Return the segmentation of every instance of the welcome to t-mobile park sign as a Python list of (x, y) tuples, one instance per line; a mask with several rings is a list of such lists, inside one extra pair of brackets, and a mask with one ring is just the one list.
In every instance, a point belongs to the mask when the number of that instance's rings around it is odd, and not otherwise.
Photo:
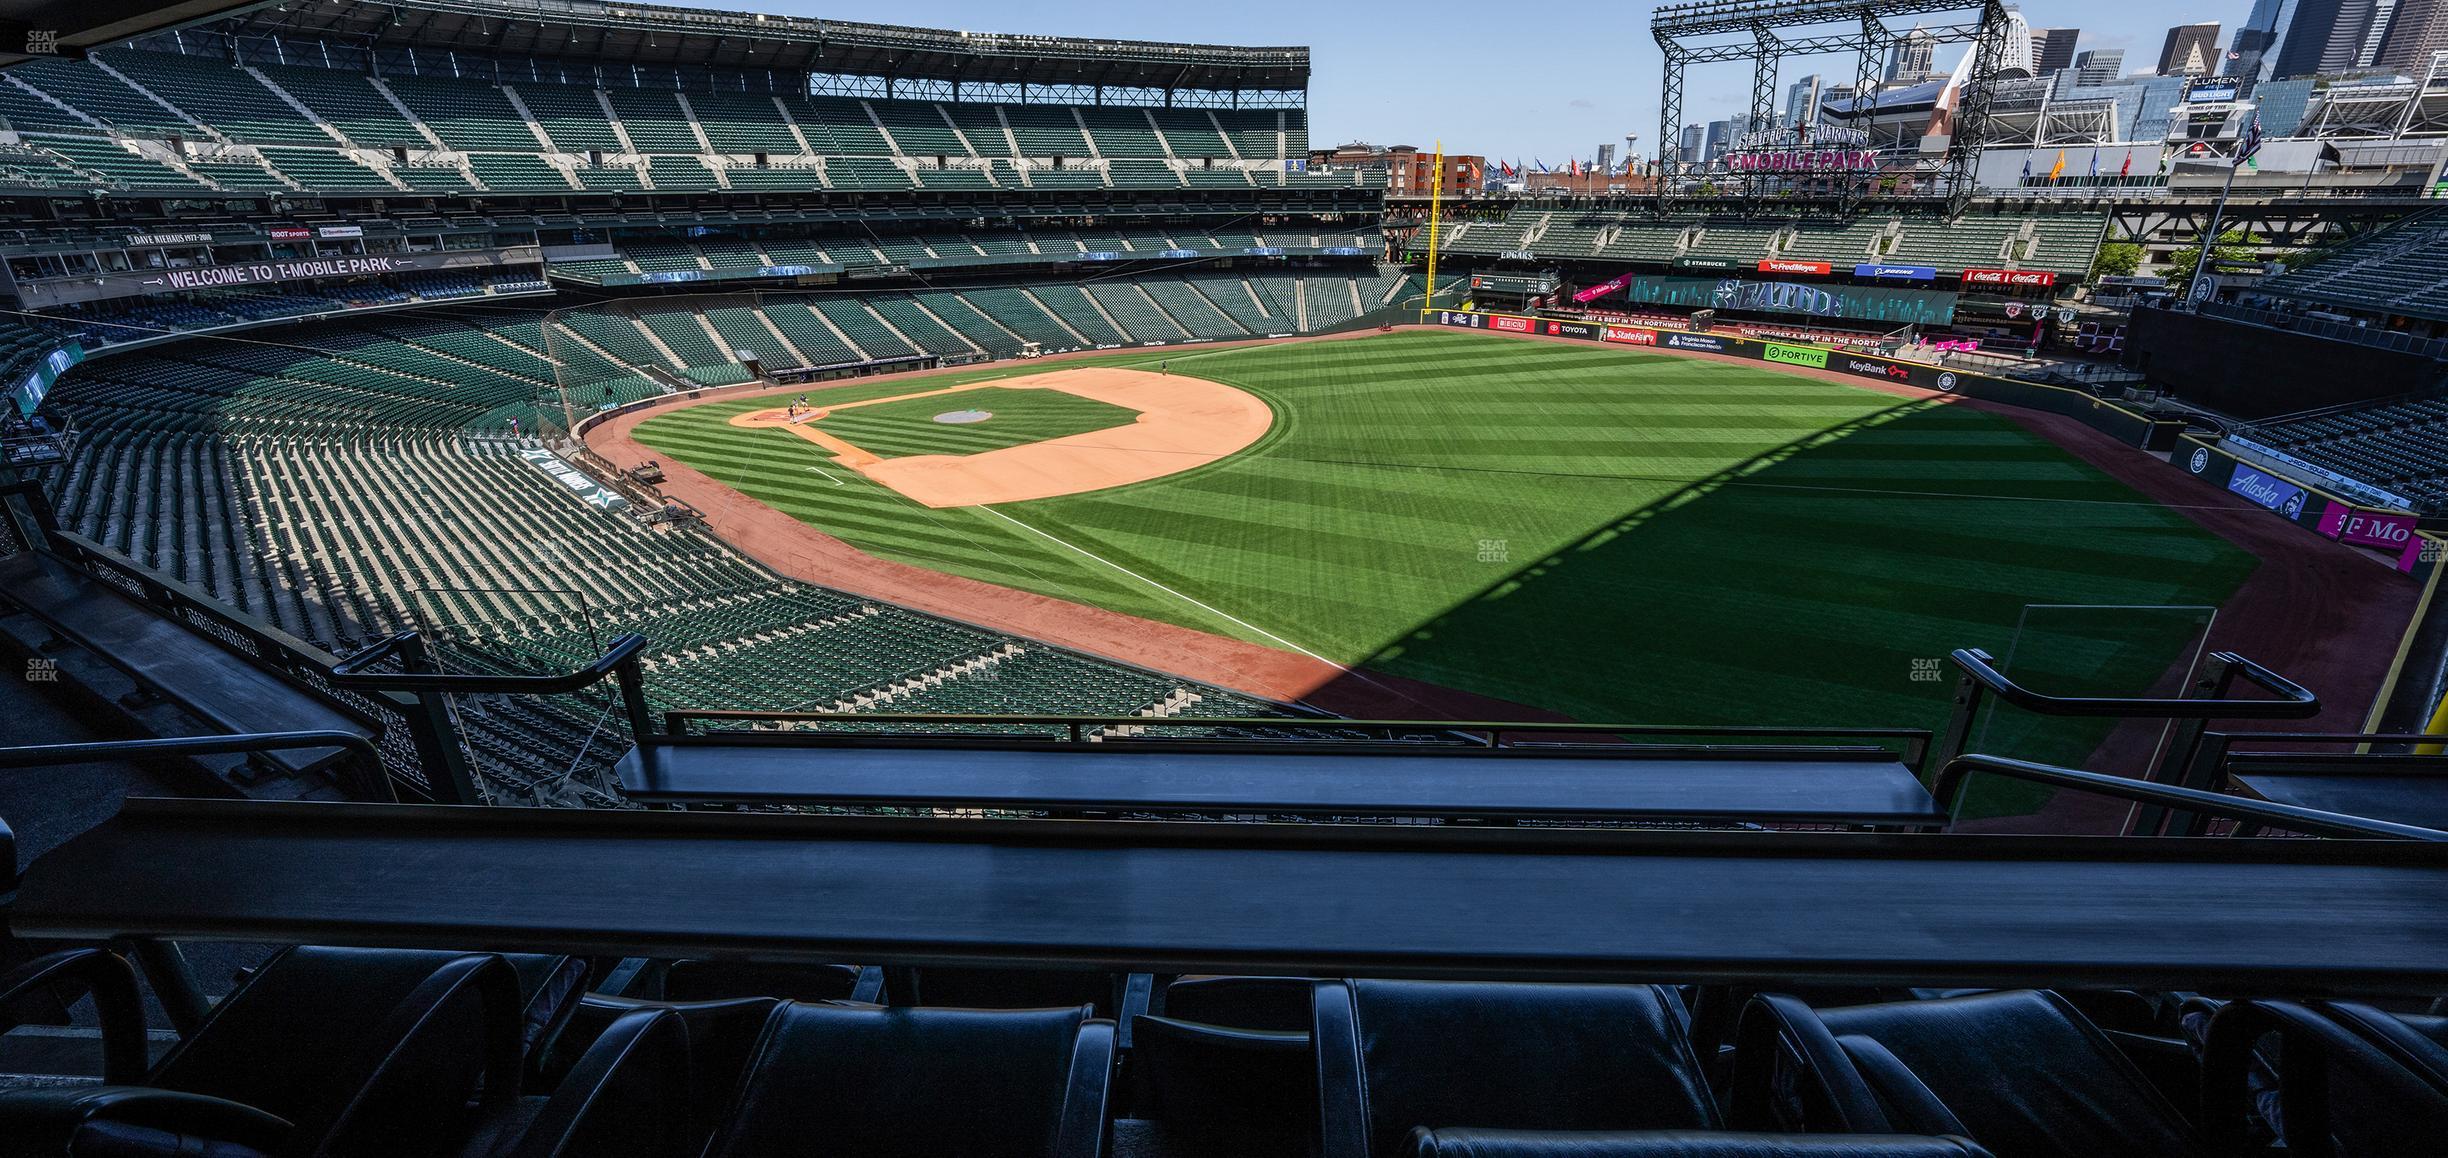
[(541, 263), (540, 247), (520, 246), (502, 249), (342, 256), (231, 263), (134, 272), (48, 282), (19, 283), (20, 298), (30, 308), (121, 297), (285, 283), (327, 281), (390, 274), (488, 268)]

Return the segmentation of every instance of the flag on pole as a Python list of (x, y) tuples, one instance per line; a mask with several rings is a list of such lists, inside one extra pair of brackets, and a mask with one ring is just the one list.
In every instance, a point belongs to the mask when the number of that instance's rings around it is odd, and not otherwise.
[(2032, 176), (2032, 161), (2028, 152), (2023, 161), (2020, 181), (2024, 184), (2028, 184)]
[(2319, 163), (2325, 163), (2336, 166), (2342, 170), (2344, 168), (2342, 155), (2333, 142), (2323, 142), (2316, 164), (2316, 169)]
[(2088, 173), (2088, 177), (2095, 179), (2098, 175), (2099, 169), (2099, 149), (2095, 146), (2091, 155)]
[(2129, 177), (2132, 166), (2133, 155), (2130, 148), (2124, 158), (2118, 174), (2120, 178)]
[(2058, 154), (2054, 164), (2048, 175), (2048, 180), (2053, 183), (2060, 179), (2065, 169), (2066, 157), (2065, 152), (2062, 148)]
[(2257, 111), (2253, 116), (2238, 152), (2234, 163), (2239, 166), (2253, 160), (2263, 142), (2263, 130)]

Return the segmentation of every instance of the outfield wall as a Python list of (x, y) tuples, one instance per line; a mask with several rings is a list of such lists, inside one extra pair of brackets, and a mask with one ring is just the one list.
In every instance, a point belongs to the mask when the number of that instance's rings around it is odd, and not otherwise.
[(2183, 422), (2153, 418), (2077, 389), (2009, 379), (1829, 348), (1725, 334), (1681, 331), (1635, 325), (1438, 309), (1427, 313), (1426, 321), (1440, 326), (1724, 355), (1863, 377), (2067, 416), (2136, 449), (2173, 449), (2172, 464), (2312, 533), (2379, 552), (2394, 559), (2398, 571), (2426, 584), (2448, 558), (2448, 539), (2417, 529), (2413, 515), (2368, 507), (2304, 482), (2274, 475), (2209, 442), (2183, 433)]

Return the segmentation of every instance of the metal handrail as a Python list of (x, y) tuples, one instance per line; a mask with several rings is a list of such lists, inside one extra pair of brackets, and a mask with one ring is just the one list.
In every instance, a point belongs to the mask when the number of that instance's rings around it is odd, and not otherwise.
[(374, 798), (397, 801), (382, 770), (381, 754), (368, 739), (352, 733), (333, 730), (300, 731), (122, 740), (0, 748), (0, 770), (56, 766), (107, 760), (235, 754), (338, 747), (350, 756), (365, 773), (364, 785), (380, 785), (382, 791), (370, 794)]
[(2164, 807), (2174, 812), (2220, 816), (2321, 836), (2354, 839), (2372, 838), (2448, 842), (2448, 832), (2325, 811), (2001, 757), (1973, 754), (1956, 757), (1943, 767), (1932, 784), (1932, 795), (1941, 811), (1951, 813), (1966, 781), (1975, 773), (1985, 773), (2023, 781), (2077, 789), (2142, 804)]
[(2273, 700), (2203, 699), (2147, 697), (2069, 697), (2048, 695), (2025, 688), (1995, 668), (1991, 655), (1975, 647), (1954, 650), (1949, 658), (1973, 680), (2008, 703), (2036, 713), (2053, 716), (2182, 719), (2300, 719), (2317, 715), (2322, 708), (2318, 696), (2307, 688), (2246, 657), (2230, 652), (2217, 652), (2209, 658), (2227, 665), (2241, 678), (2281, 698)]
[(626, 633), (614, 638), (602, 656), (588, 666), (566, 674), (515, 676), (411, 671), (401, 672), (373, 672), (365, 669), (422, 646), (417, 632), (401, 632), (344, 657), (331, 667), (330, 677), (335, 686), (417, 692), (533, 694), (567, 694), (593, 685), (635, 663), (648, 641), (640, 633)]
[(1104, 727), (1184, 728), (1394, 731), (1464, 733), (1484, 748), (1502, 748), (1505, 735), (1595, 735), (1872, 740), (1894, 741), (1902, 748), (1903, 762), (1916, 764), (1935, 735), (1927, 729), (1855, 727), (1791, 727), (1767, 725), (1682, 725), (1591, 723), (1568, 721), (1519, 722), (1462, 720), (1363, 719), (1325, 716), (1275, 717), (1155, 717), (1119, 715), (910, 713), (894, 714), (723, 709), (675, 709), (662, 713), (667, 736), (686, 736), (688, 723), (725, 721), (881, 725), (948, 725), (1064, 728), (1070, 742), (1083, 742), (1085, 729)]

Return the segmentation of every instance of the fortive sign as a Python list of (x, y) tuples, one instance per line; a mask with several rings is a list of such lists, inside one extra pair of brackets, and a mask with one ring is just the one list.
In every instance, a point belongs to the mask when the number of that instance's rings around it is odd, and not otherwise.
[(1775, 343), (1768, 343), (1763, 346), (1763, 357), (1765, 361), (1822, 369), (1827, 367), (1829, 351), (1821, 348), (1786, 345)]
[(1761, 261), (1757, 267), (1757, 272), (1765, 273), (1816, 275), (1824, 276), (1832, 272), (1832, 264), (1824, 262), (1800, 261), (1772, 259)]
[(1990, 285), (2035, 288), (2053, 287), (2057, 275), (2047, 271), (1968, 268), (1962, 271), (1961, 282), (1966, 285)]
[(1608, 325), (1603, 328), (1601, 336), (1605, 342), (1646, 346), (1656, 346), (1658, 339), (1657, 331), (1642, 328), (1614, 325)]

